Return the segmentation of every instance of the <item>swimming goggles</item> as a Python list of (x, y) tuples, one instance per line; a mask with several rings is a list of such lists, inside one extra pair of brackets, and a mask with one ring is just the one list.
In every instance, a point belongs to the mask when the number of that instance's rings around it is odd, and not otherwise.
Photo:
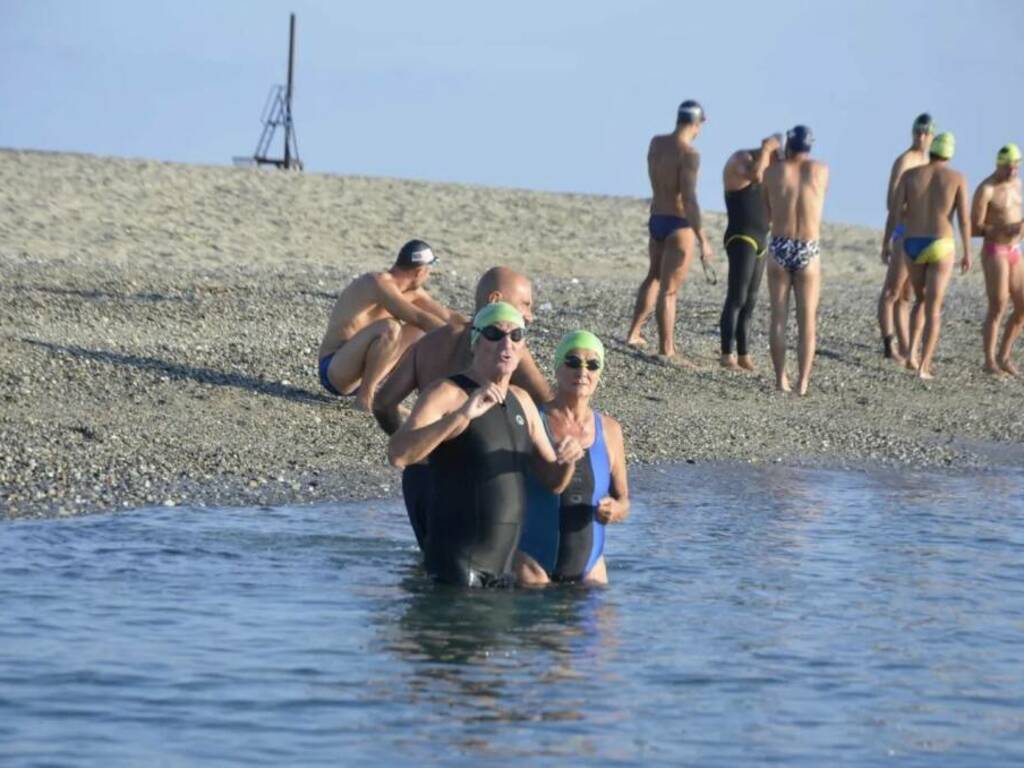
[(567, 355), (564, 359), (564, 364), (571, 369), (577, 370), (585, 366), (587, 370), (592, 372), (600, 369), (601, 365), (600, 361), (596, 359), (592, 359), (584, 360), (578, 356), (574, 355)]
[(510, 338), (512, 342), (518, 342), (522, 341), (526, 333), (526, 329), (522, 327), (517, 327), (505, 332), (492, 324), (483, 328), (472, 328), (489, 341), (494, 342), (498, 342), (506, 336)]

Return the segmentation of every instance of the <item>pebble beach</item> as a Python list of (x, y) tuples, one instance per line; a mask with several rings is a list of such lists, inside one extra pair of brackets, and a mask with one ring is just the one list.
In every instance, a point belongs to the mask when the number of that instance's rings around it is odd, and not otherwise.
[[(880, 231), (827, 223), (822, 238), (823, 280), (817, 359), (807, 398), (776, 393), (767, 351), (768, 299), (762, 284), (752, 345), (758, 372), (743, 375), (718, 368), (718, 328), (728, 266), (719, 247), (716, 286), (695, 267), (680, 294), (676, 338), (698, 371), (668, 366), (623, 344), (637, 287), (646, 270), (646, 200), (479, 187), (387, 179), (188, 165), (68, 154), (4, 150), (0, 163), (0, 515), (11, 517), (67, 515), (164, 505), (257, 506), (398, 496), (400, 473), (385, 462), (385, 437), (370, 416), (319, 389), (315, 354), (334, 298), (357, 273), (389, 267), (403, 241), (415, 236), (429, 241), (442, 260), (426, 287), (446, 304), (469, 313), (476, 279), (487, 267), (503, 263), (531, 276), (537, 312), (528, 344), (540, 361), (548, 361), (562, 331), (586, 326), (605, 339), (610, 357), (594, 404), (623, 423), (630, 463), (773, 463), (870, 468), (877, 465), (978, 470), (1021, 462), (1023, 380), (983, 373), (980, 337), (986, 302), (980, 264), (951, 282), (932, 382), (882, 359), (874, 309), (885, 268), (878, 260)], [(719, 244), (725, 223), (719, 199), (703, 200), (713, 241)], [(791, 321), (789, 367), (795, 379), (795, 325)]]

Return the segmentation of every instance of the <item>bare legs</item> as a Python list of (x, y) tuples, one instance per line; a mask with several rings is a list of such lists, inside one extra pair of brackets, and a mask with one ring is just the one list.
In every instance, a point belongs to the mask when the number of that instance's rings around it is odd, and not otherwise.
[(935, 378), (932, 369), (932, 362), (941, 327), (941, 312), (945, 294), (952, 271), (954, 259), (948, 258), (938, 262), (926, 264), (910, 264), (910, 278), (914, 288), (916, 300), (913, 312), (914, 318), (911, 343), (913, 349), (921, 332), (921, 318), (923, 314), (923, 345), (921, 358), (917, 370), (919, 377), (925, 380)]
[(1010, 268), (1007, 260), (999, 254), (983, 254), (982, 263), (988, 301), (988, 308), (983, 327), (984, 371), (1001, 376), (1003, 372), (996, 359), (996, 343), (1000, 321), (1008, 303), (1009, 293)]
[(789, 295), (792, 285), (791, 274), (769, 257), (767, 268), (770, 305), (770, 321), (769, 340), (770, 354), (776, 378), (776, 386), (780, 391), (789, 392), (790, 387), (785, 368), (786, 342), (786, 328), (789, 306)]
[(646, 344), (641, 334), (642, 327), (651, 314), (655, 313), (659, 334), (659, 355), (671, 358), (675, 356), (674, 329), (677, 293), (687, 275), (695, 248), (695, 237), (692, 229), (684, 228), (674, 232), (662, 243), (651, 240), (649, 244), (650, 263), (648, 273), (638, 291), (633, 320), (626, 342), (634, 346), (642, 346)]
[(780, 266), (773, 260), (769, 260), (767, 268), (771, 314), (769, 340), (772, 361), (776, 377), (776, 386), (780, 391), (789, 392), (790, 386), (785, 367), (786, 345), (786, 330), (789, 306), (789, 293), (792, 288), (795, 297), (798, 331), (798, 373), (797, 391), (801, 396), (807, 394), (816, 348), (816, 317), (820, 295), (821, 272), (820, 259), (816, 258), (805, 268), (792, 273)]
[(640, 347), (646, 346), (646, 341), (641, 334), (643, 326), (654, 311), (655, 303), (658, 294), (661, 269), (662, 253), (664, 244), (649, 238), (649, 268), (647, 274), (639, 287), (635, 304), (632, 323), (626, 341), (628, 345)]
[[(908, 270), (900, 241), (896, 241), (890, 257), (885, 279), (878, 303), (878, 323), (886, 348), (886, 356), (901, 364), (910, 356), (909, 321), (911, 292), (908, 277)], [(894, 336), (899, 348), (893, 349), (891, 345)]]
[(335, 352), (327, 371), (328, 379), (338, 392), (354, 394), (359, 408), (370, 412), (374, 393), (378, 385), (398, 361), (401, 355), (423, 332), (419, 327), (408, 325), (402, 326), (397, 320), (384, 319), (372, 323), (363, 328), (347, 341)]

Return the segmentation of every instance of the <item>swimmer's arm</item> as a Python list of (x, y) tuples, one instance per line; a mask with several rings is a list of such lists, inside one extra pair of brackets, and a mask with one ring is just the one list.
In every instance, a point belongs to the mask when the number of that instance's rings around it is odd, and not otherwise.
[(762, 140), (760, 148), (751, 167), (750, 180), (755, 183), (762, 183), (764, 172), (768, 168), (773, 153), (777, 152), (780, 145), (778, 139), (774, 136), (769, 136)]
[(455, 407), (455, 395), (450, 384), (440, 381), (429, 387), (421, 394), (409, 417), (391, 437), (388, 446), (388, 460), (394, 466), (402, 468), (423, 460), (440, 444), (461, 434), (466, 428), (471, 420), (462, 407)]
[(542, 485), (558, 495), (568, 486), (574, 472), (576, 459), (583, 453), (581, 449), (577, 455), (576, 450), (580, 447), (572, 438), (561, 442), (559, 447), (563, 449), (561, 457), (556, 451), (556, 447), (552, 445), (545, 430), (537, 407), (526, 393), (517, 387), (513, 387), (527, 419), (530, 435), (534, 448), (532, 464), (535, 472)]
[(379, 426), (389, 435), (393, 435), (401, 425), (399, 406), (402, 401), (416, 389), (416, 357), (418, 344), (414, 344), (407, 354), (403, 355), (400, 361), (378, 390), (373, 400), (373, 414)]
[(601, 523), (619, 523), (627, 519), (630, 511), (630, 504), (623, 434), (621, 426), (614, 418), (602, 414), (605, 438), (611, 464), (611, 481), (610, 496), (600, 500), (596, 514)]
[(985, 224), (988, 208), (991, 201), (992, 190), (990, 185), (983, 182), (975, 192), (972, 204), (971, 215), (971, 223), (972, 235), (975, 237), (985, 237), (988, 233)]
[(445, 325), (444, 320), (428, 311), (421, 309), (403, 296), (394, 283), (387, 279), (378, 279), (376, 284), (379, 303), (396, 319), (415, 325), (425, 331)]
[(902, 177), (903, 169), (903, 162), (902, 157), (894, 161), (891, 171), (887, 188), (886, 200), (887, 210), (892, 211), (895, 206), (894, 205), (896, 198), (896, 190), (898, 183)]
[(964, 253), (961, 262), (961, 272), (966, 273), (971, 267), (971, 223), (968, 208), (966, 177), (961, 174), (956, 195), (956, 201), (955, 205)]
[(769, 184), (762, 184), (762, 196), (769, 223), (773, 222), (772, 213), (771, 201), (769, 193)]
[(461, 314), (452, 310), (431, 297), (424, 289), (420, 288), (415, 292), (417, 305), (443, 320), (447, 324), (464, 324), (468, 322), (468, 318)]
[(554, 396), (549, 383), (541, 372), (528, 349), (525, 349), (518, 365), (512, 377), (513, 383), (522, 388), (536, 404), (543, 404), (549, 402)]

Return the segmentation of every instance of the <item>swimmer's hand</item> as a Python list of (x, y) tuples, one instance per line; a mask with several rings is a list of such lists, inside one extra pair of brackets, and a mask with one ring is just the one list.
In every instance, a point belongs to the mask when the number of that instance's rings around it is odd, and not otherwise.
[(571, 436), (565, 438), (557, 444), (555, 448), (556, 456), (556, 462), (560, 465), (574, 464), (584, 455), (584, 451), (576, 438)]
[(961, 274), (965, 274), (970, 270), (971, 264), (971, 255), (969, 250), (966, 250), (961, 261)]
[(616, 521), (616, 510), (617, 500), (609, 496), (605, 496), (599, 502), (595, 510), (595, 519), (602, 524), (607, 524)]
[(714, 250), (710, 242), (706, 237), (701, 242), (701, 262), (708, 263), (713, 261), (715, 256)]
[(891, 250), (888, 242), (882, 245), (881, 254), (881, 263), (888, 265), (890, 261), (891, 255)]
[(463, 405), (460, 410), (470, 421), (482, 415), (496, 405), (503, 402), (503, 396), (501, 390), (493, 383), (476, 389)]

